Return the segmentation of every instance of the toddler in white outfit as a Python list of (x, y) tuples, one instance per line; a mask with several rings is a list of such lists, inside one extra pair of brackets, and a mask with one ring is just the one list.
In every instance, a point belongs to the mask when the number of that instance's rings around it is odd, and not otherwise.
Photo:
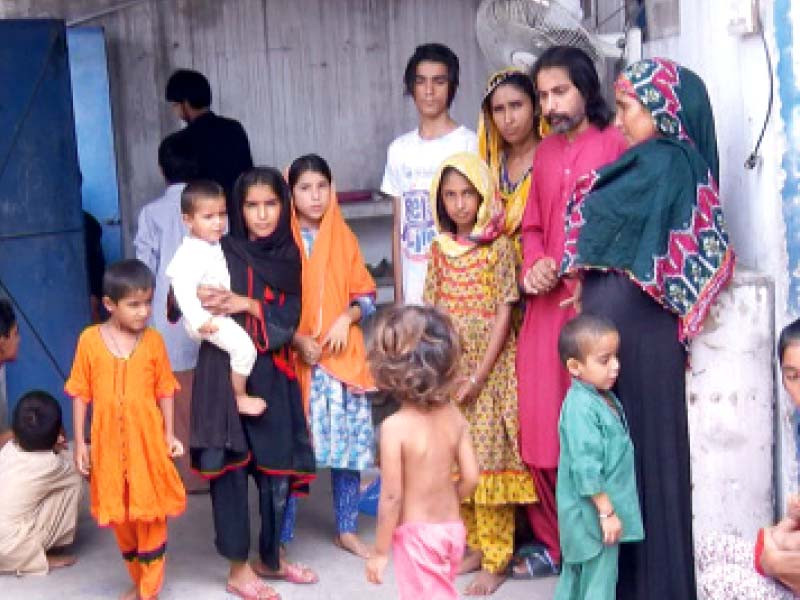
[(198, 285), (206, 285), (230, 289), (230, 276), (219, 240), (227, 229), (226, 201), (222, 187), (211, 181), (196, 181), (186, 186), (181, 195), (181, 209), (183, 220), (189, 231), (167, 267), (166, 273), (183, 316), (185, 325), (190, 336), (208, 341), (230, 354), (232, 384), (239, 413), (257, 416), (264, 412), (267, 403), (261, 398), (251, 396), (246, 393), (246, 382), (256, 360), (256, 350), (252, 340), (245, 330), (229, 316), (213, 315), (203, 308), (197, 294)]

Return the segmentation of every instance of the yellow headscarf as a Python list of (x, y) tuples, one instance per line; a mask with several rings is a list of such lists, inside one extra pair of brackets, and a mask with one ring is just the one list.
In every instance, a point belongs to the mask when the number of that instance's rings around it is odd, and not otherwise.
[[(461, 256), (477, 245), (491, 242), (503, 233), (505, 218), (503, 204), (499, 196), (495, 182), (489, 169), (477, 154), (470, 152), (461, 152), (451, 156), (441, 163), (432, 181), (430, 193), (431, 206), (436, 228), (440, 232), (435, 239), (444, 254), (450, 257)], [(475, 226), (467, 239), (459, 238), (448, 232), (442, 232), (437, 206), (442, 173), (449, 167), (453, 168), (465, 177), (477, 190), (481, 198), (481, 203), (478, 209)]]
[[(486, 161), (495, 180), (499, 186), (501, 176), (503, 140), (495, 124), (490, 111), (490, 107), (486, 105), (486, 99), (511, 76), (520, 74), (525, 76), (529, 76), (525, 71), (517, 67), (511, 67), (498, 71), (489, 78), (482, 102), (482, 109), (479, 116), (478, 125), (478, 148), (480, 156)], [(505, 223), (504, 232), (511, 237), (519, 229), (530, 190), (531, 177), (529, 173), (520, 184), (512, 191), (499, 190), (502, 199), (505, 207)], [(544, 137), (547, 132), (542, 120), (539, 130), (540, 137)]]

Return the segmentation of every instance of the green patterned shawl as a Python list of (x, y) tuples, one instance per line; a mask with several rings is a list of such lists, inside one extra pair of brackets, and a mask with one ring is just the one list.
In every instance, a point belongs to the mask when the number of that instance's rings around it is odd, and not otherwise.
[(632, 147), (615, 163), (588, 174), (579, 181), (566, 213), (566, 238), (562, 269), (565, 274), (590, 269), (614, 270), (627, 274), (641, 289), (679, 317), (679, 338), (685, 342), (697, 334), (712, 302), (732, 276), (735, 257), (729, 242), (717, 189), (718, 159), (711, 107), (703, 81), (691, 71), (665, 59), (647, 59), (627, 67), (616, 83), (616, 88), (636, 97), (651, 113), (659, 135)]

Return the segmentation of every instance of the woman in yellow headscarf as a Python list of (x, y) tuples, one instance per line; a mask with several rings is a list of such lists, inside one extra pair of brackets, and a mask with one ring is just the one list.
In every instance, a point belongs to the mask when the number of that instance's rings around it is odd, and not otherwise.
[(512, 239), (516, 250), (517, 268), (521, 265), (522, 257), (519, 230), (530, 189), (531, 169), (536, 148), (541, 138), (535, 90), (533, 82), (527, 73), (515, 66), (499, 71), (490, 77), (484, 94), (478, 126), (479, 153), (489, 167), (498, 185), (506, 215), (504, 233)]
[(481, 570), (465, 591), (469, 595), (491, 594), (503, 581), (513, 550), (515, 505), (537, 501), (533, 481), (519, 454), (518, 445), (517, 387), (515, 371), (516, 337), (510, 325), (512, 305), (519, 299), (513, 245), (503, 231), (506, 219), (494, 180), (486, 164), (475, 153), (459, 153), (443, 162), (433, 180), (430, 195), (432, 210), (439, 234), (432, 243), (424, 293), (424, 301), (449, 313), (462, 341), (462, 365), (463, 383), (454, 398), (469, 424), (480, 471), (479, 484), (472, 497), (462, 507), (462, 518), (467, 529), (468, 549), (461, 570)]

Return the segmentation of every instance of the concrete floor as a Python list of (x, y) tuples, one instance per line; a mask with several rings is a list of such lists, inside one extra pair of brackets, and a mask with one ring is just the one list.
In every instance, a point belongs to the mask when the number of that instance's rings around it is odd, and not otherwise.
[[(368, 584), (365, 579), (363, 561), (338, 549), (331, 543), (334, 523), (330, 501), (330, 487), (327, 473), (323, 472), (312, 488), (311, 498), (300, 502), (296, 540), (289, 546), (289, 558), (314, 566), (321, 577), (317, 585), (301, 586), (277, 582), (274, 586), (285, 600), (372, 600), (397, 597), (391, 565), (386, 574), (386, 581), (381, 587)], [(96, 526), (85, 506), (80, 519), (74, 551), (79, 561), (74, 567), (53, 571), (49, 575), (18, 578), (11, 575), (0, 576), (0, 598), (7, 600), (41, 600), (53, 598), (83, 600), (115, 598), (131, 585), (111, 532)], [(190, 495), (186, 514), (170, 522), (168, 567), (161, 600), (203, 600), (236, 598), (225, 592), (226, 564), (214, 551), (209, 495)], [(508, 581), (492, 598), (499, 600), (549, 600), (553, 595), (556, 578), (534, 581)], [(372, 542), (375, 522), (371, 517), (363, 516), (358, 524), (365, 541)], [(463, 589), (469, 581), (469, 575), (459, 578), (458, 586)], [(258, 513), (253, 509), (254, 536)]]

